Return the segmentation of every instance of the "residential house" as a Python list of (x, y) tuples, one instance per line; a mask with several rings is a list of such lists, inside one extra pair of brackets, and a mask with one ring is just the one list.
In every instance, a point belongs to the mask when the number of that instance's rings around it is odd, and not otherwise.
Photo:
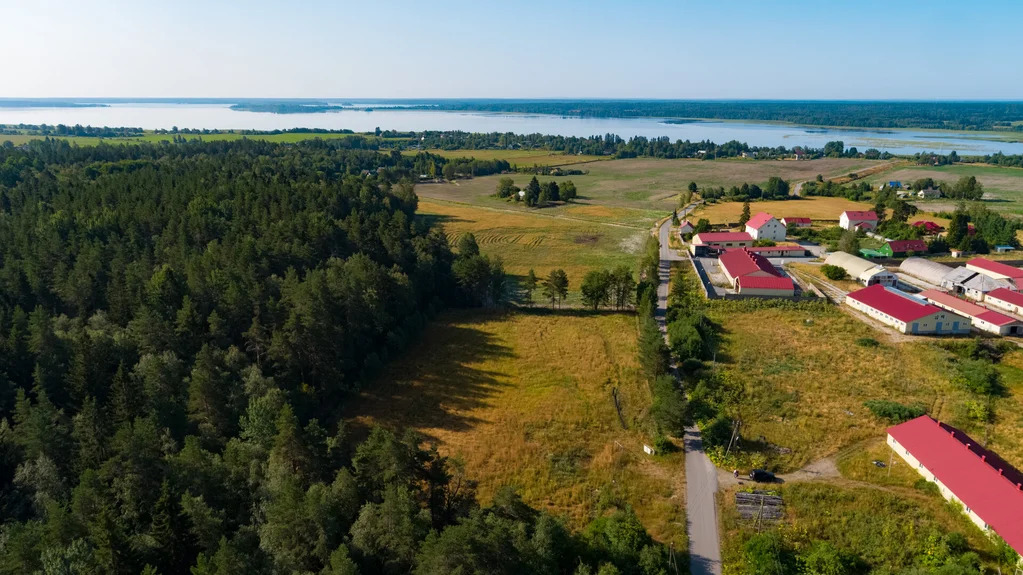
[(968, 334), (971, 326), (969, 319), (947, 311), (918, 298), (894, 288), (878, 284), (847, 294), (844, 301), (847, 305), (905, 334), (919, 334), (942, 335)]
[(854, 230), (871, 231), (877, 228), (878, 222), (878, 218), (875, 212), (871, 211), (845, 211), (841, 214), (839, 223), (840, 227), (847, 230)]
[(812, 222), (810, 218), (800, 217), (787, 217), (781, 219), (781, 223), (787, 228), (791, 226), (798, 228), (807, 228), (811, 227)]
[(925, 221), (921, 220), (913, 223), (912, 225), (915, 227), (923, 228), (926, 235), (935, 235), (945, 230), (943, 227), (931, 221)]
[(687, 220), (683, 220), (680, 224), (678, 231), (679, 235), (692, 234), (695, 230), (693, 224)]
[(755, 240), (785, 241), (786, 233), (786, 226), (769, 214), (761, 211), (751, 218), (746, 224), (745, 231)]
[(934, 199), (942, 197), (942, 193), (940, 189), (932, 188), (926, 188), (917, 192), (917, 196), (922, 199)]

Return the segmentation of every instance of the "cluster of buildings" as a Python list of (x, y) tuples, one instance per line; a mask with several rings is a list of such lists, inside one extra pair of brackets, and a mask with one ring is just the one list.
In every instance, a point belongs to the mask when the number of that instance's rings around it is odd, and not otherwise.
[(1023, 475), (993, 452), (986, 449), (960, 430), (925, 415), (887, 429), (887, 443), (893, 451), (928, 481), (935, 483), (943, 497), (962, 506), (963, 511), (979, 528), (998, 535), (1019, 554), (1023, 555)]
[(827, 257), (827, 263), (843, 267), (849, 275), (868, 287), (846, 295), (845, 304), (903, 333), (910, 334), (951, 335), (970, 333), (971, 329), (995, 335), (1023, 335), (1023, 292), (1023, 269), (982, 258), (971, 259), (964, 267), (955, 268), (920, 258), (909, 258), (900, 265), (900, 271), (930, 286), (919, 293), (911, 294), (899, 289), (899, 278), (881, 266), (849, 254), (835, 252)]

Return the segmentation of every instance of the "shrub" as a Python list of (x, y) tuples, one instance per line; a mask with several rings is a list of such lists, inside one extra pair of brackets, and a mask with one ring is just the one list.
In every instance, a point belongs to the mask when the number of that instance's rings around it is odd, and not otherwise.
[(864, 402), (864, 406), (872, 412), (875, 416), (889, 420), (895, 423), (899, 423), (910, 420), (925, 414), (926, 410), (924, 406), (917, 404), (909, 406), (887, 400), (869, 400)]
[(835, 281), (845, 279), (848, 277), (846, 270), (842, 267), (828, 264), (821, 265), (821, 271), (827, 278)]
[(873, 338), (867, 337), (862, 337), (855, 340), (856, 344), (862, 347), (869, 348), (875, 348), (880, 346), (880, 342)]
[(926, 494), (939, 495), (940, 493), (938, 486), (936, 484), (921, 477), (917, 479), (914, 483), (914, 488)]

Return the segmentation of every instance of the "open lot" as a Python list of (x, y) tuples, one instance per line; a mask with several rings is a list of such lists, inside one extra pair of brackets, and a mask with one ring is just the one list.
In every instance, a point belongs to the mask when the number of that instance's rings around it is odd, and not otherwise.
[[(507, 273), (522, 277), (532, 268), (538, 276), (545, 277), (552, 269), (563, 268), (569, 277), (570, 303), (577, 302), (580, 282), (587, 271), (626, 265), (634, 269), (641, 248), (649, 230), (610, 225), (556, 215), (546, 210), (530, 212), (471, 206), (447, 202), (420, 200), (419, 212), (441, 227), (453, 244), (464, 233), (470, 232), (474, 234), (484, 255), (502, 257)], [(541, 298), (538, 291), (534, 297)]]
[(743, 383), (746, 394), (740, 408), (745, 439), (764, 441), (769, 466), (781, 471), (795, 470), (864, 440), (882, 438), (888, 423), (873, 416), (862, 404), (869, 399), (888, 399), (906, 404), (919, 403), (927, 407), (931, 416), (963, 428), (1014, 465), (1023, 467), (1023, 420), (1020, 399), (1023, 393), (1023, 351), (1010, 352), (999, 366), (1010, 396), (993, 402), (995, 424), (978, 428), (967, 418), (964, 407), (970, 395), (951, 382), (950, 360), (955, 356), (941, 345), (950, 340), (938, 338), (888, 338), (893, 332), (880, 331), (833, 307), (817, 313), (778, 307), (755, 309), (717, 302), (709, 307), (709, 315), (721, 328), (721, 340), (716, 364), (723, 376)]
[[(926, 178), (953, 183), (963, 176), (975, 176), (984, 187), (990, 208), (1023, 216), (1023, 168), (1002, 167), (979, 164), (958, 164), (949, 166), (907, 166), (870, 179), (875, 187), (881, 183), (896, 180), (907, 184), (917, 179)], [(918, 205), (922, 210), (931, 211), (954, 209), (954, 202), (950, 200), (936, 200), (927, 202), (919, 202)]]
[[(460, 457), (470, 477), (480, 480), (479, 493), (485, 504), (500, 486), (515, 485), (528, 503), (568, 517), (573, 528), (582, 526), (608, 502), (630, 503), (653, 536), (685, 550), (684, 481), (681, 453), (650, 458), (641, 449), (650, 439), (644, 432), (651, 396), (637, 365), (635, 316), (628, 314), (547, 313), (540, 311), (500, 312), (463, 311), (447, 313), (430, 324), (417, 346), (387, 368), (375, 383), (348, 407), (356, 426), (382, 425), (399, 429), (412, 426), (437, 444), (442, 453)], [(617, 387), (627, 429), (622, 428), (610, 394)]]

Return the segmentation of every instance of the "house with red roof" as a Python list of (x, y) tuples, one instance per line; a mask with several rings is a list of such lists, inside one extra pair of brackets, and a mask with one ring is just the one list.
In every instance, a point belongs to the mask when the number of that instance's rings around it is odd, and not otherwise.
[(679, 235), (690, 234), (694, 232), (695, 228), (692, 223), (687, 220), (683, 220), (680, 224), (678, 231)]
[(900, 290), (880, 284), (875, 284), (866, 288), (850, 293), (845, 297), (844, 302), (852, 308), (905, 334), (951, 335), (968, 334), (971, 328), (970, 319), (945, 310)]
[(995, 453), (986, 449), (960, 430), (925, 415), (887, 429), (887, 445), (928, 481), (935, 483), (943, 497), (962, 506), (963, 512), (980, 528), (986, 532), (994, 532), (1019, 554), (1023, 554), (1023, 473), (1011, 466)]
[(771, 215), (765, 212), (759, 212), (746, 223), (745, 231), (755, 240), (785, 241), (786, 233), (786, 229), (785, 225)]
[(811, 227), (812, 222), (811, 218), (801, 217), (785, 217), (781, 219), (781, 222), (786, 228), (790, 226), (794, 226), (798, 228), (806, 228)]
[(871, 231), (877, 228), (878, 222), (877, 214), (873, 211), (843, 211), (840, 217), (839, 224), (841, 228), (848, 230), (854, 230)]
[(917, 294), (933, 305), (971, 319), (972, 328), (997, 335), (1018, 335), (1023, 333), (1023, 320), (984, 307), (939, 290), (930, 289)]
[(748, 249), (747, 248), (727, 250), (718, 259), (719, 266), (732, 287), (740, 294), (778, 297), (794, 295), (794, 285), (791, 279), (787, 277), (772, 264), (767, 258)]
[(881, 255), (887, 257), (900, 257), (909, 254), (926, 254), (928, 251), (928, 245), (922, 240), (917, 239), (913, 240), (889, 240), (876, 251)]
[(1023, 269), (1015, 267), (999, 262), (980, 257), (976, 257), (966, 262), (966, 268), (973, 271), (980, 273), (997, 280), (1006, 280), (1011, 282), (1018, 287), (1023, 286)]
[(929, 235), (934, 235), (944, 231), (943, 227), (931, 221), (925, 221), (921, 220), (913, 223), (913, 227), (923, 228), (924, 232)]

